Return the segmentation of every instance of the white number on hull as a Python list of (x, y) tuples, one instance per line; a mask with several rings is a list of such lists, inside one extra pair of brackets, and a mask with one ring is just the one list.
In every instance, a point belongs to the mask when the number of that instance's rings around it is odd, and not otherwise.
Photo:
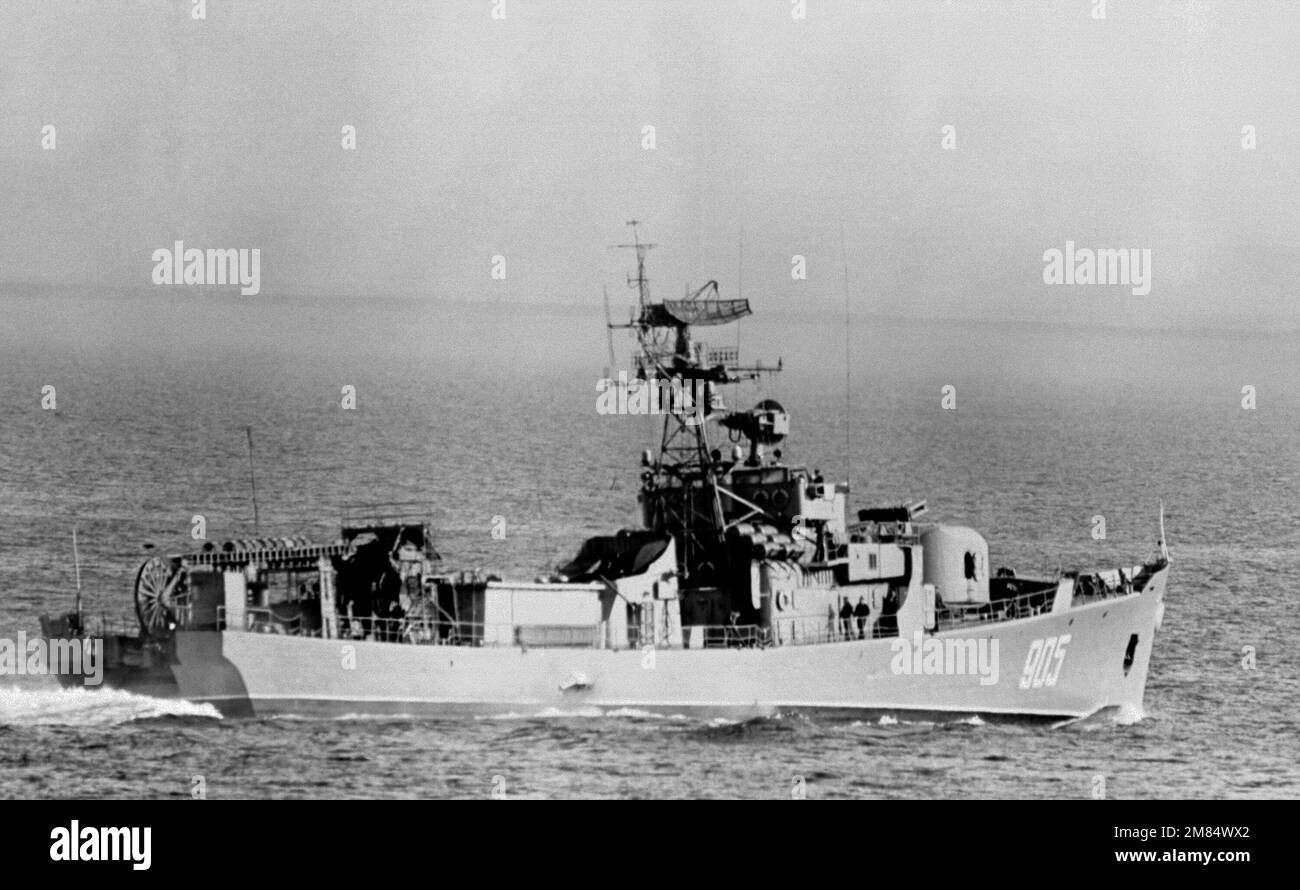
[(1022, 689), (1051, 687), (1057, 684), (1066, 653), (1066, 647), (1072, 635), (1066, 634), (1058, 637), (1034, 640), (1031, 644), (1019, 685)]

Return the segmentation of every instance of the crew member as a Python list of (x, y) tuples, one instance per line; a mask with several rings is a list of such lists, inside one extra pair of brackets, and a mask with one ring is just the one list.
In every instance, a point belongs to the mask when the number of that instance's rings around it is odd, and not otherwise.
[(866, 639), (866, 625), (870, 615), (870, 609), (869, 605), (865, 603), (865, 598), (860, 596), (859, 601), (853, 612), (854, 617), (856, 618), (858, 630), (858, 639)]

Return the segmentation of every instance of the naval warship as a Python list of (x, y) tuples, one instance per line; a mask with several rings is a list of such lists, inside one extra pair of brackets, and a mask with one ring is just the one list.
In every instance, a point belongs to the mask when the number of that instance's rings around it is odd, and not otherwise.
[[(792, 416), (774, 399), (733, 411), (723, 401), (725, 387), (779, 371), (782, 365), (742, 365), (737, 348), (697, 341), (697, 330), (734, 324), (752, 313), (747, 299), (721, 299), (715, 281), (679, 300), (652, 300), (646, 276), (647, 250), (633, 224), (637, 301), (629, 324), (638, 347), (631, 381), (625, 373), (618, 397), (666, 404), (658, 448), (642, 453), (638, 494), (642, 526), (587, 539), (568, 563), (527, 583), (444, 567), (427, 514), (401, 505), (372, 505), (346, 514), (337, 540), (320, 544), (301, 538), (235, 540), (148, 559), (136, 572), (130, 621), (94, 620), (77, 610), (40, 619), (47, 640), (103, 640), (106, 686), (212, 704), (228, 715), (644, 713), (745, 719), (785, 711), (817, 711), (863, 718), (1077, 720), (1111, 709), (1140, 714), (1169, 566), (1162, 521), (1156, 552), (1139, 565), (1037, 577), (991, 566), (986, 539), (973, 528), (930, 521), (924, 502), (849, 510), (847, 483), (828, 481), (782, 454)], [(64, 673), (64, 686), (81, 685), (85, 678)]]

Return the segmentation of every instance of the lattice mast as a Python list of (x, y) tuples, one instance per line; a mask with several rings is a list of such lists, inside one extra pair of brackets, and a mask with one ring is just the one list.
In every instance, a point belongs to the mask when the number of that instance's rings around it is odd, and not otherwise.
[(712, 440), (724, 441), (726, 436), (710, 430), (710, 423), (740, 415), (727, 415), (717, 386), (734, 384), (779, 371), (781, 365), (741, 367), (738, 347), (711, 348), (692, 340), (693, 326), (721, 326), (752, 314), (746, 299), (720, 300), (717, 282), (713, 280), (679, 300), (653, 302), (645, 269), (646, 252), (656, 246), (640, 241), (637, 221), (630, 221), (634, 240), (615, 247), (635, 251), (638, 269), (626, 281), (638, 294), (638, 305), (629, 324), (609, 326), (634, 330), (639, 348), (634, 358), (637, 386), (659, 387), (664, 416), (658, 455), (646, 450), (640, 496), (646, 528), (669, 531), (677, 541), (679, 562), (684, 582), (692, 586), (706, 585), (727, 568), (725, 541), (727, 524), (723, 507), (726, 476), (735, 461), (712, 445)]

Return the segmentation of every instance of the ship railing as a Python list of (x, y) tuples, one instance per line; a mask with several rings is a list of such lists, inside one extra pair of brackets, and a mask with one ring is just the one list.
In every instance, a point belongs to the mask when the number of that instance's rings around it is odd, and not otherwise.
[[(770, 629), (756, 625), (684, 625), (683, 630), (683, 648), (764, 648), (773, 644), (773, 638)], [(633, 645), (650, 645), (650, 641), (633, 641)], [(661, 643), (653, 644), (662, 648), (669, 648), (671, 644)]]
[(1141, 592), (1141, 588), (1134, 587), (1130, 584), (1113, 589), (1105, 589), (1082, 592), (1076, 587), (1072, 600), (1072, 606), (1078, 606), (1100, 601), (1118, 598)]
[(516, 625), (507, 623), (460, 622), (423, 618), (390, 618), (339, 616), (337, 623), (337, 639), (386, 642), (420, 645), (472, 646), (516, 646)]
[[(937, 631), (974, 625), (1003, 622), (1045, 614), (1052, 611), (1058, 591), (1053, 587), (1048, 589), (1027, 592), (1013, 597), (976, 604), (944, 603), (942, 608), (937, 611)], [(1097, 595), (1088, 601), (1116, 598), (1130, 595), (1134, 588), (1121, 586)]]
[(920, 539), (920, 530), (910, 521), (892, 521), (887, 522), (869, 521), (851, 524), (848, 528), (851, 542), (881, 542), (918, 543)]
[[(330, 639), (383, 642), (402, 644), (471, 647), (584, 648), (639, 649), (649, 645), (660, 649), (763, 648), (780, 644), (807, 644), (845, 640), (846, 636), (803, 630), (780, 641), (770, 629), (755, 625), (683, 625), (680, 636), (660, 631), (652, 635), (633, 627), (608, 629), (599, 624), (581, 625), (549, 625), (455, 621), (446, 619), (357, 617), (338, 615)], [(323, 638), (324, 629), (297, 616), (286, 621), (265, 607), (247, 607), (242, 628), (229, 626), (224, 607), (217, 607), (217, 624), (223, 630)]]
[[(329, 638), (342, 640), (387, 642), (419, 645), (599, 648), (602, 639), (600, 625), (523, 625), (516, 623), (489, 623), (418, 617), (390, 618), (340, 615), (335, 618)], [(314, 617), (307, 619), (302, 613), (285, 619), (266, 607), (245, 607), (242, 627), (230, 625), (224, 605), (217, 608), (217, 628), (221, 630), (321, 638), (326, 637), (326, 630)]]
[[(659, 630), (652, 635), (635, 626), (608, 628), (599, 624), (577, 625), (555, 625), (471, 622), (420, 617), (386, 618), (339, 615), (333, 624), (332, 639), (422, 645), (482, 647), (639, 649), (648, 646), (667, 649), (766, 648), (774, 646), (812, 645), (886, 636), (881, 626), (869, 624), (859, 629), (855, 619), (850, 629), (843, 629), (838, 620), (830, 625), (825, 618), (806, 618), (780, 622), (775, 629), (752, 624), (682, 625), (680, 635)], [(326, 631), (314, 621), (307, 621), (300, 615), (284, 620), (265, 607), (246, 607), (242, 628), (229, 626), (224, 607), (217, 607), (217, 627), (224, 630), (323, 638)]]
[(937, 631), (988, 623), (996, 623), (1034, 616), (1051, 611), (1056, 595), (1056, 588), (1034, 591), (1012, 597), (985, 603), (945, 603), (936, 613)]
[(837, 615), (834, 619), (824, 616), (806, 616), (795, 618), (778, 618), (771, 638), (775, 645), (786, 646), (816, 645), (895, 636), (897, 632), (887, 631), (886, 625), (874, 616), (859, 626), (857, 617), (849, 619), (848, 627)]
[[(779, 645), (809, 645), (859, 639), (859, 631), (855, 622), (850, 633), (842, 630), (838, 622), (829, 627), (826, 619), (795, 619), (774, 630), (756, 625), (683, 625), (681, 643), (661, 631), (651, 635), (634, 627), (620, 628), (606, 641), (599, 625), (530, 625), (426, 619), (341, 616), (336, 619), (336, 640), (377, 641), (420, 645), (600, 648), (605, 641), (613, 648), (640, 648), (651, 644), (657, 648), (762, 648)], [(285, 618), (266, 607), (246, 606), (242, 628), (228, 626), (226, 606), (216, 606), (215, 625), (220, 630), (323, 638), (323, 628), (301, 614)], [(84, 629), (87, 636), (139, 635), (139, 624), (135, 615), (84, 615)], [(868, 625), (865, 630), (866, 637), (881, 636)], [(189, 621), (179, 621), (182, 628), (199, 629)]]
[[(249, 632), (272, 633), (297, 636), (308, 635), (302, 614), (285, 618), (276, 615), (271, 608), (249, 606), (244, 609), (243, 630)], [(225, 606), (216, 606), (216, 627), (220, 630), (238, 630), (242, 628), (230, 627), (227, 620), (227, 610)]]
[[(639, 649), (649, 645), (662, 649), (760, 648), (817, 645), (894, 637), (898, 633), (892, 623), (873, 618), (860, 627), (855, 617), (846, 628), (840, 618), (811, 617), (779, 620), (773, 629), (755, 625), (682, 625), (680, 636), (657, 633), (653, 637), (632, 627), (609, 630), (599, 624), (581, 625), (523, 625), (509, 622), (491, 623), (427, 619), (338, 616), (330, 639), (462, 647), (577, 648)], [(936, 614), (938, 631), (1002, 622), (1050, 612), (1056, 591), (1033, 592), (987, 604), (948, 604)], [(320, 638), (325, 637), (324, 628), (297, 615), (287, 620), (262, 607), (247, 607), (242, 628), (228, 627), (223, 606), (218, 608), (217, 622), (219, 629)]]

